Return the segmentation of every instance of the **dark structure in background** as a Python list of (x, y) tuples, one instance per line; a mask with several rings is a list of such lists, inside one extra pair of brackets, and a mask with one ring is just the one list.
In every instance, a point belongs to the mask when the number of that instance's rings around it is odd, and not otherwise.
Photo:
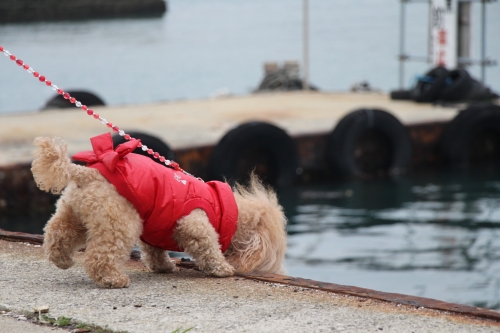
[(263, 181), (275, 187), (285, 187), (294, 185), (300, 172), (299, 167), (299, 155), (295, 141), (282, 129), (274, 125), (264, 122), (254, 121), (242, 124), (226, 133), (213, 149), (207, 166), (210, 179), (226, 180), (230, 183), (247, 181), (251, 172), (255, 172)]
[(2, 0), (0, 3), (0, 24), (23, 22), (54, 21), (72, 21), (77, 20), (100, 19), (132, 17), (161, 17), (167, 10), (167, 4), (165, 0), (113, 0), (109, 1), (97, 0)]
[[(255, 92), (284, 91), (302, 90), (305, 89), (303, 80), (300, 76), (300, 67), (298, 62), (294, 61), (287, 61), (280, 67), (277, 62), (268, 62), (264, 64), (264, 77)], [(314, 90), (318, 90), (318, 88), (309, 84), (307, 89)]]
[(482, 83), (470, 76), (467, 70), (463, 69), (459, 69), (449, 70), (441, 66), (437, 66), (429, 71), (424, 75), (418, 77), (416, 84), (410, 90), (395, 90), (390, 93), (391, 99), (396, 100), (412, 100), (419, 103), (444, 103), (465, 102), (469, 103), (486, 102), (491, 102), (499, 98), (498, 94)]
[[(71, 90), (66, 92), (73, 97), (82, 104), (88, 106), (105, 106), (105, 102), (101, 98), (94, 94), (86, 91), (75, 91)], [(63, 97), (63, 95), (57, 94), (54, 97), (47, 101), (46, 105), (41, 110), (56, 109), (69, 108), (74, 109), (75, 105), (68, 100)]]

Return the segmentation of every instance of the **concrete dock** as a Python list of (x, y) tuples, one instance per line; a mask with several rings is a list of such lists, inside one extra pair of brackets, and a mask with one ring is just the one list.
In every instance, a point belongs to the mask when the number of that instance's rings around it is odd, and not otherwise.
[[(221, 139), (234, 128), (244, 123), (259, 121), (272, 124), (286, 132), (288, 150), (283, 149), (283, 141), (275, 142), (271, 139), (259, 142), (265, 150), (272, 146), (274, 156), (268, 157), (269, 164), (263, 164), (264, 170), (287, 168), (286, 179), (291, 182), (298, 178), (302, 182), (324, 181), (337, 173), (326, 165), (327, 137), (345, 116), (357, 110), (383, 110), (393, 115), (405, 128), (403, 137), (393, 137), (392, 143), (411, 141), (411, 166), (425, 166), (439, 163), (439, 142), (446, 124), (455, 118), (464, 105), (448, 107), (430, 104), (420, 104), (408, 101), (393, 101), (385, 94), (371, 92), (353, 93), (315, 92), (295, 91), (297, 92), (267, 93), (187, 101), (177, 101), (152, 104), (93, 108), (98, 115), (127, 132), (142, 132), (160, 139), (169, 145), (176, 155), (175, 160), (187, 171), (206, 180), (215, 179), (214, 172), (209, 172), (214, 150)], [(70, 154), (91, 149), (89, 138), (111, 130), (82, 110), (75, 108), (0, 115), (0, 214), (13, 222), (16, 218), (46, 219), (53, 211), (55, 196), (38, 190), (31, 176), (30, 166), (34, 149), (33, 141), (36, 136), (60, 137), (67, 142)], [(259, 159), (253, 157), (241, 170), (247, 173), (258, 165)], [(365, 140), (367, 153), (371, 154), (367, 160), (378, 157), (369, 140)], [(238, 151), (249, 151), (255, 137), (247, 138), (247, 145)], [(222, 160), (213, 164), (236, 160), (225, 154), (219, 156)], [(299, 156), (295, 166), (291, 154), (285, 153), (296, 151)]]
[[(110, 332), (165, 333), (192, 328), (192, 332), (389, 332), (471, 332), (500, 332), (500, 322), (482, 318), (426, 308), (418, 305), (412, 305), (377, 300), (370, 297), (362, 297), (273, 282), (257, 281), (241, 275), (222, 279), (208, 277), (193, 268), (181, 266), (181, 272), (170, 274), (154, 274), (147, 271), (140, 261), (130, 260), (125, 267), (131, 279), (131, 287), (124, 289), (103, 289), (95, 285), (81, 267), (81, 254), (77, 255), (75, 268), (61, 271), (44, 259), (39, 245), (0, 240), (0, 304), (2, 315), (0, 322), (0, 332), (17, 332), (5, 328), (21, 327), (18, 332), (48, 332), (47, 326), (31, 326), (31, 331), (24, 329), (34, 308), (44, 305), (49, 307), (48, 316), (55, 319), (63, 317), (72, 318), (73, 322), (66, 330), (74, 330), (77, 322), (81, 327), (106, 329)], [(499, 316), (499, 312), (482, 309), (483, 313)], [(18, 315), (28, 315), (27, 321)]]
[[(450, 121), (458, 113), (458, 107), (446, 107), (429, 104), (419, 104), (409, 101), (392, 101), (387, 94), (371, 93), (345, 93), (303, 92), (295, 92), (260, 94), (201, 100), (168, 102), (153, 104), (94, 108), (95, 112), (114, 124), (125, 130), (140, 130), (161, 138), (174, 149), (179, 149), (216, 144), (228, 130), (244, 122), (258, 120), (272, 123), (282, 128), (292, 137), (302, 135), (324, 133), (330, 132), (342, 117), (355, 110), (363, 108), (381, 109), (391, 113), (405, 125), (411, 125)], [(33, 139), (38, 136), (59, 136), (68, 142), (70, 153), (90, 149), (90, 137), (107, 132), (108, 128), (76, 107), (69, 109), (6, 115), (0, 115), (0, 143), (3, 148), (0, 152), (0, 166), (31, 162), (32, 146)]]

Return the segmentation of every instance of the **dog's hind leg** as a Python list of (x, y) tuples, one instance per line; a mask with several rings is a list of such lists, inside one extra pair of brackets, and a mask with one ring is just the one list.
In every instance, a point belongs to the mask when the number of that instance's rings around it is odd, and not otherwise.
[(220, 249), (218, 238), (218, 234), (210, 223), (206, 213), (200, 209), (195, 209), (188, 215), (183, 217), (177, 221), (177, 226), (174, 232), (174, 237), (178, 243), (188, 254), (192, 255), (195, 260), (196, 264), (204, 273), (219, 277), (224, 277), (233, 275), (234, 269), (225, 259)]
[(64, 195), (58, 200), (56, 212), (48, 222), (44, 229), (44, 238), (43, 249), (48, 259), (61, 269), (67, 269), (74, 265), (73, 256), (75, 252), (79, 247), (83, 247), (85, 243), (86, 233), (86, 229), (78, 218), (71, 207), (67, 203)]
[(86, 270), (91, 278), (101, 286), (109, 288), (118, 288), (129, 287), (130, 279), (123, 271), (123, 267), (129, 256), (142, 231), (142, 222), (137, 212), (127, 200), (119, 195), (111, 185), (106, 192), (101, 184), (100, 192), (96, 191), (92, 194), (91, 205), (81, 217), (88, 230), (87, 246), (83, 263)]
[(141, 253), (141, 258), (144, 263), (148, 268), (154, 272), (159, 273), (177, 272), (179, 270), (175, 264), (175, 263), (171, 261), (166, 251), (160, 248), (153, 246), (141, 241), (140, 243)]

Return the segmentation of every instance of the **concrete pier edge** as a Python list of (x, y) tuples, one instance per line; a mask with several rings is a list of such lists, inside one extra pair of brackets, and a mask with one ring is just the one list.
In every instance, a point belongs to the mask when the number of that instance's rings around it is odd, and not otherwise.
[[(492, 320), (496, 322), (500, 322), (500, 312), (495, 310), (488, 309), (453, 303), (446, 302), (429, 298), (393, 293), (384, 292), (358, 287), (318, 281), (307, 279), (276, 274), (270, 274), (255, 272), (236, 275), (244, 278), (263, 282), (274, 283), (303, 288), (314, 289), (334, 293), (370, 299), (420, 308), (425, 308), (447, 312), (468, 317), (486, 319)], [(13, 232), (0, 229), (0, 239), (16, 242), (25, 242), (33, 244), (43, 244), (43, 235), (30, 234), (21, 232)], [(190, 269), (197, 269), (192, 261), (182, 261), (181, 259), (173, 258), (177, 266)], [(136, 251), (131, 252), (131, 260), (139, 260), (140, 254)]]

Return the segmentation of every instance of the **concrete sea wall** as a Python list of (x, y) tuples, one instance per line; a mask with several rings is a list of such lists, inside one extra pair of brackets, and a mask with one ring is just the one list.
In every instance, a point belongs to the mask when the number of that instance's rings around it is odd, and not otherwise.
[[(7, 166), (0, 166), (0, 223), (4, 224), (8, 221), (17, 221), (17, 230), (19, 226), (19, 221), (23, 221), (25, 231), (30, 230), (30, 223), (34, 221), (47, 220), (54, 211), (54, 206), (57, 196), (42, 191), (37, 188), (32, 176), (29, 162)], [(324, 158), (327, 142), (327, 132), (292, 137), (299, 153), (299, 163), (304, 172), (298, 178), (298, 183), (317, 183), (336, 177), (328, 168)], [(442, 158), (439, 153), (439, 142), (446, 122), (435, 122), (408, 126), (413, 148), (412, 170), (435, 167), (441, 163)], [(204, 179), (209, 181), (208, 164), (214, 145), (201, 146), (174, 150), (176, 159), (185, 170)]]
[[(500, 106), (495, 104), (446, 106), (390, 100), (387, 95), (339, 93), (296, 92), (275, 94), (257, 94), (224, 98), (114, 107), (95, 107), (95, 111), (104, 116), (132, 137), (140, 139), (148, 147), (166, 158), (176, 160), (187, 172), (206, 180), (221, 179), (244, 181), (251, 169), (272, 186), (286, 188), (295, 184), (318, 183), (352, 178), (361, 179), (398, 175), (438, 167), (466, 167), (473, 162), (483, 160), (495, 164), (500, 162)], [(47, 221), (54, 208), (55, 196), (44, 193), (36, 188), (30, 170), (34, 138), (38, 136), (61, 137), (67, 142), (70, 155), (90, 148), (89, 139), (106, 131), (94, 118), (76, 109), (56, 110), (1, 116), (0, 142), (3, 148), (0, 152), (0, 223), (6, 230), (29, 231), (28, 225), (35, 220)], [(11, 228), (12, 221), (16, 221), (16, 228)]]

